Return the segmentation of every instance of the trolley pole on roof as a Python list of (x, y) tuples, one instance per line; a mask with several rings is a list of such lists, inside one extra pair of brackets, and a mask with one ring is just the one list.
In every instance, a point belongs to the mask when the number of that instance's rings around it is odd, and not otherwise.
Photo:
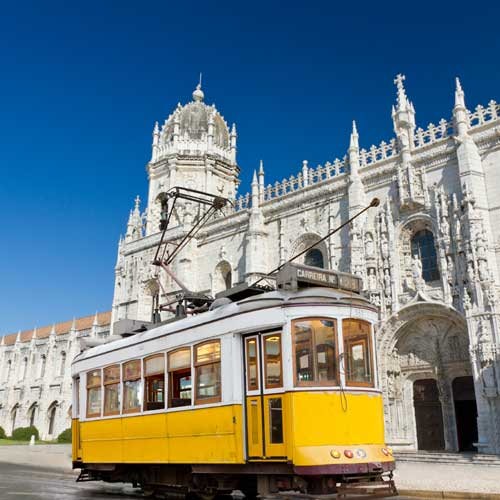
[[(165, 310), (174, 313), (178, 316), (184, 316), (188, 313), (202, 312), (207, 309), (213, 299), (206, 295), (191, 291), (187, 287), (175, 274), (170, 267), (175, 258), (196, 235), (214, 214), (232, 202), (226, 198), (196, 190), (183, 187), (174, 187), (162, 195), (161, 202), (161, 212), (159, 228), (162, 232), (152, 264), (164, 270), (175, 282), (180, 288), (179, 292), (174, 293), (172, 299), (165, 304), (159, 304), (153, 318), (158, 319), (160, 311)], [(199, 204), (207, 208), (201, 217), (197, 220), (186, 234), (176, 243), (172, 243), (165, 240), (166, 232), (168, 231), (171, 219), (178, 200), (183, 200)], [(167, 295), (160, 281), (160, 276), (157, 277), (160, 290)]]

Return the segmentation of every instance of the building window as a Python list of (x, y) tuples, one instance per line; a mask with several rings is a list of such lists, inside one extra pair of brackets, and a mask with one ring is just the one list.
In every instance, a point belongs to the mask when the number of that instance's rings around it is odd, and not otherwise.
[(8, 359), (7, 366), (6, 381), (9, 381), (11, 375), (12, 365), (12, 361)]
[(61, 354), (60, 360), (59, 375), (62, 376), (64, 375), (66, 362), (66, 353), (63, 351)]
[(281, 348), (281, 335), (274, 333), (263, 337), (264, 349), (264, 365), (265, 387), (268, 388), (277, 388), (282, 386)]
[(112, 365), (103, 369), (104, 397), (104, 415), (114, 415), (119, 414), (120, 410), (120, 365)]
[(320, 268), (324, 268), (324, 259), (323, 254), (320, 249), (314, 248), (305, 253), (304, 262), (307, 265)]
[(43, 354), (40, 359), (40, 378), (43, 378), (45, 374), (46, 364), (46, 356), (47, 355)]
[(100, 416), (101, 412), (101, 370), (100, 369), (87, 372), (87, 417), (93, 417)]
[(49, 421), (48, 434), (51, 435), (54, 433), (54, 429), (55, 419), (56, 415), (57, 403), (53, 403), (50, 407), (48, 411)]
[(144, 361), (145, 395), (144, 407), (145, 411), (164, 409), (165, 405), (165, 400), (164, 396), (165, 392), (165, 359), (163, 354), (159, 354), (145, 359)]
[(344, 345), (344, 354), (346, 378), (347, 384), (353, 386), (366, 386), (373, 387), (374, 383), (373, 376), (373, 369), (371, 339), (371, 327), (369, 322), (353, 319), (343, 320), (342, 326)]
[(220, 340), (203, 343), (195, 347), (195, 376), (196, 384), (195, 401), (199, 404), (217, 402), (221, 400), (221, 384), (220, 361), (221, 357), (220, 346)]
[(436, 250), (434, 242), (434, 237), (431, 231), (427, 230), (421, 230), (414, 234), (411, 240), (411, 247), (412, 255), (416, 256), (420, 259), (422, 266), (422, 277), (426, 282), (438, 280), (440, 277), (437, 260)]
[(29, 422), (30, 427), (33, 427), (35, 422), (36, 411), (37, 405), (35, 402), (30, 408), (28, 412)]
[(23, 381), (26, 377), (27, 373), (28, 361), (28, 357), (25, 357), (23, 360), (22, 375), (22, 379)]
[(292, 327), (294, 339), (295, 383), (299, 386), (328, 386), (337, 385), (338, 381), (337, 350), (337, 334), (336, 319), (309, 318), (292, 321)]
[(141, 360), (133, 360), (123, 364), (123, 413), (131, 413), (140, 411), (141, 401)]
[(174, 407), (189, 406), (191, 403), (191, 348), (183, 348), (168, 354), (169, 388), (169, 407)]

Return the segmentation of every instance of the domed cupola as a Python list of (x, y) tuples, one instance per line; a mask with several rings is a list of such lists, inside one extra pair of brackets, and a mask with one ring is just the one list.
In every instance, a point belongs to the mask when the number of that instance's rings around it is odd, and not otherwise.
[[(192, 100), (184, 105), (179, 104), (161, 127), (156, 122), (153, 132), (152, 157), (147, 166), (149, 182), (146, 234), (150, 235), (158, 231), (161, 209), (162, 194), (175, 186), (179, 186), (234, 199), (239, 185), (239, 168), (236, 162), (236, 128), (234, 124), (229, 128), (226, 122), (214, 105), (207, 105), (204, 100), (205, 96), (200, 82), (192, 94)], [(193, 220), (192, 208), (185, 204), (176, 211), (179, 223)]]
[(157, 161), (167, 156), (180, 153), (196, 156), (210, 153), (218, 156), (234, 164), (236, 160), (236, 133), (234, 125), (230, 132), (226, 122), (214, 105), (207, 105), (204, 101), (204, 93), (199, 83), (192, 95), (193, 100), (182, 107), (179, 103), (176, 109), (168, 118), (160, 129), (156, 126), (153, 135), (153, 150), (152, 161)]

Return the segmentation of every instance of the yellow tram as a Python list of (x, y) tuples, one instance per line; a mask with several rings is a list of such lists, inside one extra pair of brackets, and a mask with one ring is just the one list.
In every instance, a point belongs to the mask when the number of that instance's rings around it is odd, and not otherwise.
[(360, 480), (393, 485), (390, 479), (395, 465), (391, 449), (385, 445), (382, 397), (378, 382), (373, 326), (377, 319), (377, 309), (359, 294), (359, 278), (345, 274), (289, 264), (279, 276), (277, 290), (216, 300), (209, 311), (192, 317), (170, 322), (82, 352), (73, 362), (72, 371), (74, 391), (73, 416), (73, 467), (83, 469), (79, 479), (132, 482), (148, 491), (198, 493), (204, 496), (239, 489), (247, 496), (289, 490), (305, 493), (330, 494), (346, 483)]

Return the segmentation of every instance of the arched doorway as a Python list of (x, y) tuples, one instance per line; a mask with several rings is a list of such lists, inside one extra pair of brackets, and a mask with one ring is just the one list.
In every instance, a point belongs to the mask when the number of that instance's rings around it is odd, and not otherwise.
[[(379, 334), (379, 366), (384, 394), (386, 426), (386, 434), (388, 442), (401, 449), (443, 449), (454, 452), (459, 450), (452, 383), (455, 378), (471, 375), (472, 370), (469, 354), (469, 342), (466, 324), (462, 316), (450, 308), (434, 303), (418, 301), (403, 308), (386, 321)], [(435, 431), (433, 435), (424, 436), (427, 427), (432, 427)]]
[(415, 420), (416, 426), (418, 450), (444, 450), (445, 446), (443, 422), (443, 415), (439, 392), (436, 380), (432, 379), (421, 379), (415, 381), (413, 385), (414, 393)]
[(477, 408), (474, 387), (474, 382), (472, 376), (462, 376), (454, 379), (452, 384), (458, 444), (459, 451), (471, 451), (476, 450), (474, 444), (478, 439), (477, 414)]

